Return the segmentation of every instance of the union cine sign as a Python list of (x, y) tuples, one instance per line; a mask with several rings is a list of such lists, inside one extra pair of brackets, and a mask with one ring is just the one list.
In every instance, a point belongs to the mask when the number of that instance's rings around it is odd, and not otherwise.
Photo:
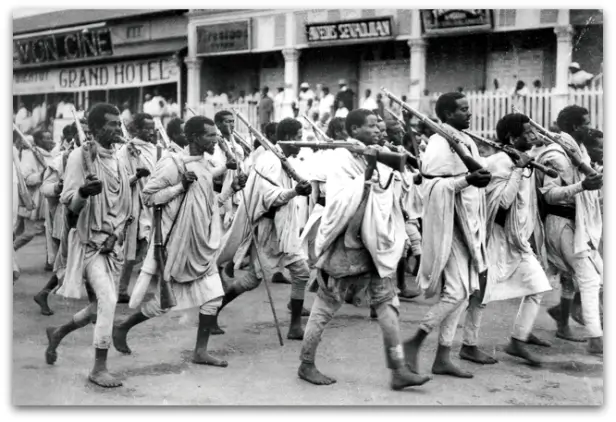
[(306, 32), (308, 43), (323, 42), (350, 41), (357, 40), (384, 39), (389, 39), (393, 37), (392, 24), (392, 17), (377, 18), (338, 22), (330, 23), (310, 24), (306, 25)]
[(97, 28), (86, 31), (76, 31), (37, 37), (14, 40), (13, 44), (14, 48), (13, 55), (14, 65), (21, 66), (36, 64), (78, 60), (79, 59), (109, 56), (113, 54), (112, 44), (110, 32), (108, 28)]

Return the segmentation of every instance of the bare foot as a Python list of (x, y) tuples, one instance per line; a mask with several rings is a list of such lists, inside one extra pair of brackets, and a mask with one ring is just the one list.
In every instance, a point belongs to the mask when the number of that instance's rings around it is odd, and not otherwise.
[(193, 354), (193, 363), (213, 366), (220, 367), (228, 367), (228, 362), (224, 360), (216, 358), (211, 355), (206, 351), (200, 351)]
[(530, 364), (534, 366), (541, 366), (541, 361), (538, 357), (533, 354), (525, 347), (524, 343), (519, 340), (512, 338), (510, 342), (506, 348), (505, 347), (505, 352), (510, 355), (524, 359)]
[(49, 295), (42, 292), (40, 292), (32, 299), (40, 306), (41, 310), (41, 314), (47, 316), (53, 315), (54, 313), (49, 307), (47, 300)]
[(289, 327), (289, 331), (287, 335), (287, 338), (293, 340), (303, 340), (304, 335), (304, 331), (301, 325), (299, 326), (291, 326)]
[(123, 329), (116, 325), (113, 328), (113, 335), (112, 333), (113, 344), (117, 351), (124, 354), (131, 354), (132, 352), (127, 343), (127, 336), (128, 330)]
[(330, 385), (336, 383), (336, 380), (330, 377), (326, 376), (319, 371), (314, 364), (310, 364), (302, 362), (298, 370), (298, 374), (299, 378), (316, 385)]
[(45, 353), (46, 361), (48, 364), (52, 365), (56, 362), (57, 358), (57, 352), (56, 350), (61, 340), (57, 334), (57, 329), (54, 327), (48, 327), (46, 330), (47, 337), (49, 343)]
[(569, 326), (558, 327), (556, 334), (556, 337), (566, 340), (574, 342), (585, 342), (585, 339), (580, 337), (575, 336)]
[(551, 343), (542, 339), (538, 338), (538, 337), (531, 333), (528, 338), (526, 342), (527, 344), (539, 346), (544, 347), (551, 347)]
[(455, 377), (472, 379), (474, 375), (457, 367), (449, 360), (444, 361), (440, 360), (434, 362), (432, 369), (432, 374), (443, 375), (450, 375)]
[(498, 361), (479, 349), (477, 346), (471, 346), (463, 344), (461, 348), (459, 356), (463, 359), (476, 363), (481, 364), (494, 364), (498, 362)]
[(109, 388), (119, 387), (122, 386), (122, 382), (118, 379), (110, 374), (107, 370), (95, 371), (93, 370), (89, 375), (88, 379), (93, 383), (102, 387)]
[(433, 378), (429, 376), (420, 375), (410, 372), (408, 368), (405, 367), (392, 372), (391, 388), (396, 391), (401, 390), (407, 387), (420, 386), (426, 383)]

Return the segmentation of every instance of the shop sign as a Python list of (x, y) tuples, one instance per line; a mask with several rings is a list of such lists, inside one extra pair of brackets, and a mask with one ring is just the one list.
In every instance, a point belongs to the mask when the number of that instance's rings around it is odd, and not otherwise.
[(357, 41), (379, 39), (389, 39), (393, 38), (392, 22), (392, 17), (380, 17), (378, 18), (365, 19), (328, 23), (310, 24), (306, 25), (306, 34), (308, 43), (336, 42), (349, 41)]
[(235, 22), (197, 26), (197, 55), (202, 56), (217, 55), (221, 54), (247, 52), (251, 51), (251, 45), (250, 20), (244, 20)]
[(111, 64), (43, 70), (21, 71), (15, 71), (13, 75), (13, 95), (22, 95), (61, 92), (75, 92), (96, 90), (119, 89), (179, 82), (179, 69), (176, 62), (170, 58), (122, 62)]
[(108, 28), (95, 28), (91, 29), (75, 31), (28, 38), (18, 38), (13, 41), (13, 58), (15, 67), (35, 64), (65, 62), (79, 59), (96, 58), (104, 57), (113, 55), (111, 35)]
[(426, 10), (421, 10), (424, 31), (426, 35), (435, 34), (433, 35), (443, 34), (480, 32), (492, 29), (491, 11), (487, 9), (428, 9)]

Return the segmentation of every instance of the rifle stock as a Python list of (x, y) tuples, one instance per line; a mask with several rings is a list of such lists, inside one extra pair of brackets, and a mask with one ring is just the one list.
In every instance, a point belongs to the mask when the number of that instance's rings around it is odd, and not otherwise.
[(397, 103), (408, 112), (414, 115), (434, 132), (439, 134), (445, 139), (467, 168), (471, 172), (483, 169), (483, 167), (470, 155), (462, 148), (461, 141), (453, 134), (446, 130), (440, 125), (418, 111), (414, 109), (383, 87), (381, 89), (385, 95), (393, 101)]

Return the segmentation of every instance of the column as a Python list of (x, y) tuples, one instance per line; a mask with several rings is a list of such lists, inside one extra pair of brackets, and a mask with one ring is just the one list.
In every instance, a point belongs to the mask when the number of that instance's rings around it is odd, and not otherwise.
[[(202, 59), (197, 57), (186, 57), (184, 61), (187, 67), (187, 91), (186, 106), (196, 109), (200, 102), (201, 83), (200, 82)], [(185, 107), (179, 104), (183, 111)]]
[(555, 95), (552, 104), (552, 119), (555, 120), (558, 112), (568, 104), (568, 87), (569, 71), (568, 67), (571, 62), (572, 57), (573, 39), (574, 30), (571, 25), (555, 26), (554, 31), (556, 35), (557, 45), (556, 65), (555, 74), (556, 78), (555, 85)]
[(409, 98), (411, 105), (416, 108), (419, 106), (419, 99), (423, 96), (423, 92), (426, 86), (426, 50), (427, 42), (422, 38), (409, 39), (407, 43), (410, 49), (410, 87)]
[(293, 101), (297, 98), (299, 85), (299, 58), (302, 51), (292, 48), (284, 48), (282, 52), (285, 62), (285, 71), (284, 75), (285, 89), (285, 101), (283, 115), (282, 117), (293, 117), (293, 114), (291, 106)]

